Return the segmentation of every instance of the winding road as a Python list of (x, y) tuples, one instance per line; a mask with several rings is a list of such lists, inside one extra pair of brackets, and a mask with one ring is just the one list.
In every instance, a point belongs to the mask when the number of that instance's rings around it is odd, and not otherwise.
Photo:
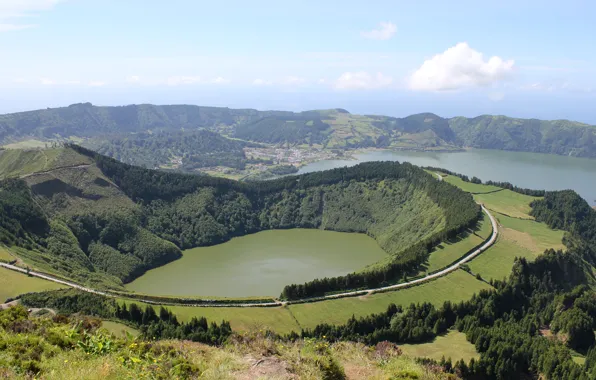
[[(196, 307), (270, 307), (312, 302), (348, 297), (359, 296), (400, 289), (409, 287), (430, 281), (446, 275), (458, 269), (463, 265), (477, 256), (493, 245), (496, 241), (498, 234), (498, 226), (496, 220), (488, 210), (481, 204), (482, 211), (489, 217), (492, 227), (492, 233), (489, 239), (482, 245), (472, 252), (467, 254), (455, 263), (437, 272), (418, 279), (384, 287), (347, 292), (306, 299), (290, 301), (282, 301), (262, 303), (215, 304), (207, 301), (203, 303), (193, 304), (183, 304), (183, 306)], [(60, 279), (47, 274), (24, 269), (13, 265), (0, 262), (0, 267), (23, 273), (31, 276), (40, 278), (87, 292), (113, 298), (125, 298), (125, 296), (97, 290), (85, 287), (76, 283)], [(167, 304), (167, 303), (135, 298), (136, 301), (151, 304)], [(436, 173), (439, 179), (442, 180), (441, 174)], [(182, 305), (178, 303), (175, 305)]]

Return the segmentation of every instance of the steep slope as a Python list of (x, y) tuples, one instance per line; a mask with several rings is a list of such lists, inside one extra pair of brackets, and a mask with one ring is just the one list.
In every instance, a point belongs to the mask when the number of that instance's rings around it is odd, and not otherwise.
[[(302, 227), (366, 233), (374, 237), (385, 251), (393, 255), (391, 261), (374, 273), (366, 274), (368, 281), (385, 282), (402, 276), (404, 272), (422, 263), (433, 246), (448, 236), (453, 236), (476, 220), (480, 212), (471, 197), (448, 184), (437, 181), (421, 169), (411, 165), (387, 162), (362, 164), (358, 166), (267, 181), (244, 183), (218, 178), (156, 171), (128, 165), (77, 146), (62, 149), (61, 155), (67, 155), (74, 162), (89, 160), (90, 164), (58, 167), (2, 182), (3, 192), (11, 193), (6, 205), (0, 212), (6, 244), (25, 248), (17, 253), (31, 264), (83, 282), (115, 286), (133, 279), (148, 269), (164, 264), (179, 257), (181, 248), (216, 244), (237, 236), (268, 229)], [(34, 220), (39, 231), (24, 222), (30, 219)], [(9, 229), (14, 220), (20, 220), (20, 227)], [(13, 205), (23, 204), (28, 214)]]
[(188, 171), (198, 168), (214, 166), (225, 166), (244, 170), (246, 159), (243, 148), (251, 145), (245, 142), (226, 138), (217, 133), (202, 129), (196, 130), (171, 132), (167, 131), (159, 131), (151, 133), (140, 133), (93, 139), (84, 145), (100, 153), (129, 164), (151, 168), (167, 167), (174, 167), (183, 171)]

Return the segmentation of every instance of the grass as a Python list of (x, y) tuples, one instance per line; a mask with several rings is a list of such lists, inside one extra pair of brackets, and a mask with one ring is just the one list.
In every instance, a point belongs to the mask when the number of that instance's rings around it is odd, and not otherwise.
[(6, 262), (10, 262), (16, 259), (15, 258), (11, 253), (10, 253), (6, 247), (0, 246), (0, 261)]
[(48, 162), (47, 156), (44, 151), (38, 150), (25, 151), (23, 150), (6, 150), (0, 153), (0, 178), (7, 177), (16, 177), (44, 170)]
[(64, 288), (64, 286), (48, 281), (33, 277), (30, 277), (24, 274), (3, 268), (0, 268), (0, 302), (4, 302), (7, 298), (14, 298), (22, 294), (30, 292), (37, 292)]
[(139, 331), (124, 324), (117, 322), (111, 321), (102, 321), (101, 327), (105, 329), (112, 334), (118, 337), (125, 337), (127, 332), (133, 336), (137, 337), (140, 333)]
[(90, 158), (79, 154), (71, 149), (57, 148), (39, 149), (29, 150), (11, 149), (0, 152), (0, 178), (11, 177), (19, 177), (34, 173), (58, 168), (68, 166), (73, 166), (92, 163)]
[(289, 309), (303, 328), (313, 328), (320, 323), (343, 324), (353, 315), (359, 317), (386, 311), (389, 304), (393, 303), (406, 306), (412, 303), (429, 302), (439, 307), (446, 301), (458, 302), (469, 299), (481, 290), (490, 288), (490, 285), (478, 280), (461, 269), (448, 275), (427, 283), (406, 289), (360, 297), (354, 297), (304, 304), (290, 305)]
[[(272, 330), (281, 334), (293, 331), (299, 332), (301, 328), (312, 328), (321, 323), (331, 323), (339, 324), (344, 323), (353, 315), (359, 317), (385, 311), (390, 303), (405, 305), (421, 302), (430, 302), (437, 306), (441, 306), (447, 300), (457, 302), (469, 299), (475, 293), (482, 289), (491, 288), (488, 284), (477, 280), (469, 274), (463, 271), (457, 271), (446, 276), (425, 284), (407, 289), (361, 297), (355, 297), (311, 303), (269, 308), (205, 307), (166, 306), (182, 321), (188, 321), (193, 317), (204, 317), (211, 321), (219, 322), (224, 319), (230, 321), (232, 328), (238, 331)], [(121, 301), (128, 303), (132, 301)]]
[(444, 177), (445, 181), (454, 185), (467, 192), (473, 193), (475, 199), (484, 204), (488, 208), (499, 213), (518, 218), (529, 219), (534, 219), (529, 215), (530, 209), (530, 203), (534, 200), (539, 199), (539, 197), (533, 197), (517, 193), (507, 189), (498, 188), (500, 187), (469, 183), (464, 181), (456, 176), (448, 175)]
[[(0, 352), (0, 360), (8, 365), (0, 366), (0, 378), (31, 379), (34, 375), (26, 371), (35, 370), (35, 378), (68, 380), (89, 379), (105, 380), (110, 379), (172, 379), (176, 378), (227, 379), (403, 379), (438, 380), (451, 378), (449, 374), (440, 373), (419, 363), (390, 346), (368, 347), (361, 343), (345, 342), (330, 344), (313, 340), (298, 340), (294, 342), (282, 342), (258, 333), (234, 335), (227, 344), (217, 347), (186, 341), (167, 340), (150, 342), (139, 339), (133, 342), (117, 336), (106, 336), (100, 331), (86, 330), (84, 335), (72, 327), (77, 317), (59, 323), (49, 319), (40, 324), (38, 319), (32, 319), (23, 308), (18, 308), (7, 311), (0, 311), (0, 320), (16, 320), (18, 326), (28, 326), (23, 332), (0, 328), (0, 338), (5, 349)], [(84, 338), (91, 335), (91, 339)]]
[(530, 203), (539, 197), (533, 197), (517, 193), (510, 190), (505, 189), (497, 192), (485, 194), (478, 194), (474, 195), (474, 198), (485, 205), (489, 209), (502, 214), (517, 218), (528, 219), (534, 219), (529, 214), (531, 210)]
[(477, 229), (474, 233), (469, 232), (467, 233), (459, 239), (451, 242), (445, 242), (439, 245), (430, 255), (426, 271), (430, 272), (439, 269), (446, 267), (483, 242), (491, 234), (492, 230), (490, 221), (486, 216), (480, 223)]
[(467, 341), (465, 334), (457, 331), (451, 330), (445, 335), (436, 337), (432, 342), (419, 344), (404, 344), (399, 346), (405, 354), (412, 357), (417, 357), (428, 358), (440, 361), (444, 355), (447, 360), (450, 356), (454, 363), (462, 359), (468, 364), (471, 358), (478, 359), (479, 355), (476, 350), (474, 345)]
[[(179, 320), (186, 322), (195, 317), (205, 317), (209, 321), (214, 321), (218, 323), (224, 320), (230, 321), (232, 328), (236, 331), (252, 331), (265, 330), (269, 329), (281, 334), (293, 331), (300, 331), (298, 325), (286, 307), (274, 307), (270, 308), (254, 307), (241, 308), (237, 307), (198, 307), (176, 306), (165, 306), (170, 310), (175, 313)], [(122, 301), (128, 304), (135, 301)], [(160, 307), (156, 306), (156, 311)]]
[(50, 143), (42, 141), (33, 139), (28, 139), (30, 140), (26, 140), (18, 142), (7, 144), (3, 146), (3, 148), (10, 149), (24, 149), (43, 148), (45, 147)]
[(500, 189), (499, 187), (472, 183), (463, 181), (462, 179), (456, 176), (450, 175), (446, 175), (443, 180), (458, 187), (464, 191), (472, 193), (485, 193), (495, 191)]
[(497, 242), (493, 246), (470, 262), (469, 267), (475, 273), (480, 273), (484, 279), (502, 279), (508, 277), (511, 272), (512, 266), (516, 257), (523, 257), (531, 261), (544, 252), (547, 248), (559, 249), (563, 249), (562, 239), (565, 231), (553, 230), (544, 224), (531, 220), (523, 220), (509, 217), (499, 214), (495, 215), (500, 227), (500, 233)]
[(526, 249), (520, 247), (511, 242), (499, 237), (497, 241), (494, 245), (471, 261), (468, 265), (473, 273), (480, 273), (483, 279), (487, 280), (494, 279), (501, 280), (509, 276), (511, 272), (515, 257), (524, 257), (530, 260), (534, 260), (537, 255)]
[[(530, 220), (522, 220), (501, 215), (496, 215), (498, 222), (504, 227), (506, 236), (510, 236), (510, 239), (515, 241), (519, 245), (535, 253), (539, 254), (550, 248), (557, 249), (563, 249), (565, 248), (562, 242), (563, 237), (565, 232), (561, 230), (554, 230), (550, 228), (545, 224)], [(519, 234), (512, 234), (510, 230), (517, 231)]]

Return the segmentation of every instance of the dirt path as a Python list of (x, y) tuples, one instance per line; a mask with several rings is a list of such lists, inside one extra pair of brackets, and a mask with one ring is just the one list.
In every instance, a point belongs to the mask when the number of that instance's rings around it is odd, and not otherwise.
[(51, 173), (52, 172), (63, 169), (71, 169), (86, 168), (91, 166), (91, 164), (83, 164), (79, 165), (76, 165), (59, 167), (47, 170), (40, 171), (23, 175), (18, 178), (22, 179), (27, 178), (33, 176)]

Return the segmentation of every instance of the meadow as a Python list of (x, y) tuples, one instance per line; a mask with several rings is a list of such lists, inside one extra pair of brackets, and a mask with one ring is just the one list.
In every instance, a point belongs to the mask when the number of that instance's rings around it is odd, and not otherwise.
[(2, 303), (9, 298), (13, 298), (21, 294), (32, 292), (37, 292), (64, 288), (64, 286), (48, 281), (33, 277), (30, 277), (24, 274), (12, 271), (4, 268), (0, 268), (0, 303)]
[(463, 359), (468, 364), (471, 358), (478, 359), (479, 355), (476, 351), (474, 345), (467, 341), (465, 334), (457, 331), (451, 330), (446, 335), (436, 337), (432, 342), (417, 344), (406, 344), (400, 345), (401, 350), (407, 355), (413, 357), (420, 357), (433, 359), (439, 361), (444, 357), (447, 359), (451, 358), (453, 362)]

